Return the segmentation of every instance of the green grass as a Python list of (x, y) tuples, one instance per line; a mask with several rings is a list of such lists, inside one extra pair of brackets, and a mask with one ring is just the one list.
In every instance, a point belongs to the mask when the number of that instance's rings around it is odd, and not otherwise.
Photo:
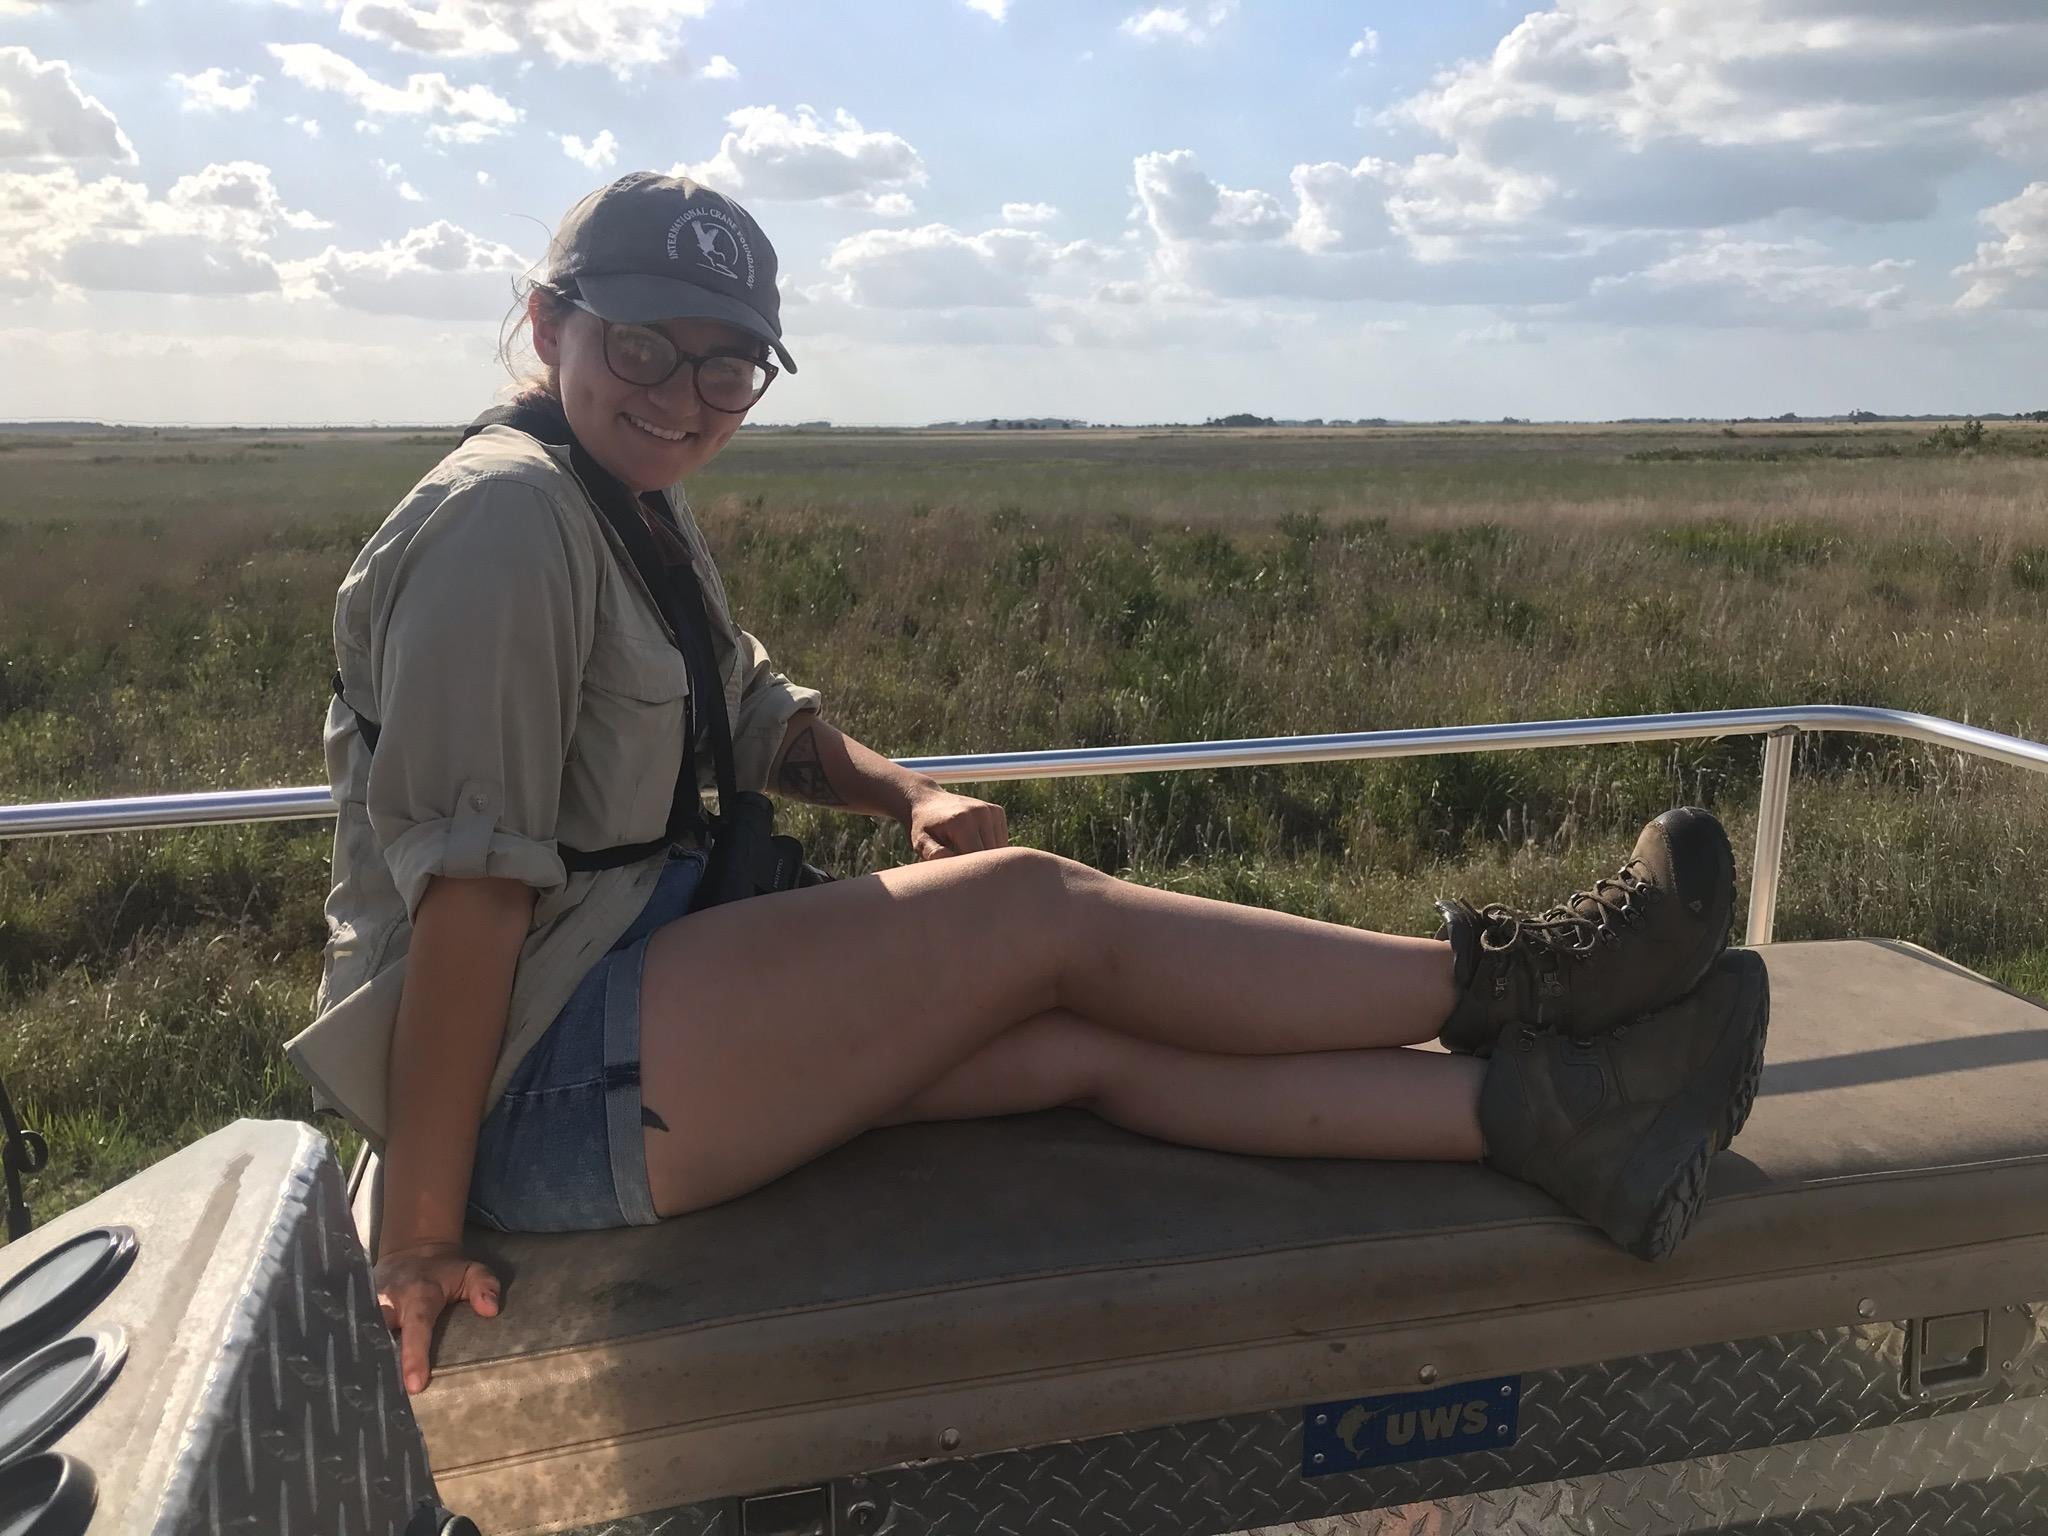
[[(1909, 707), (2039, 738), (2048, 728), (2038, 666), (2048, 634), (2048, 490), (2016, 427), (2011, 452), (1886, 452), (1876, 430), (1812, 439), (1844, 454), (1642, 460), (1671, 430), (746, 436), (692, 492), (742, 617), (790, 674), (823, 689), (831, 717), (883, 752), (907, 756), (1818, 702)], [(445, 444), (428, 434), (164, 434), (9, 442), (0, 494), (0, 801), (325, 782), (321, 751), (335, 586), (363, 540)], [(331, 823), (304, 823), (0, 843), (0, 1073), (55, 1149), (37, 1204), (53, 1212), (237, 1114), (305, 1116), (310, 1104), (277, 1049), (309, 1016), (324, 929)], [(1404, 932), (1425, 930), (1436, 894), (1546, 901), (1616, 861), (1642, 819), (1677, 801), (1715, 806), (1748, 853), (1761, 745), (1734, 740), (994, 786), (1019, 839), (1155, 884)], [(2027, 991), (2048, 986), (2048, 787), (2019, 773), (1890, 740), (1802, 740), (1778, 930), (1786, 938), (1869, 933), (1917, 939)], [(901, 833), (802, 807), (789, 820), (827, 866), (854, 873), (903, 860)]]

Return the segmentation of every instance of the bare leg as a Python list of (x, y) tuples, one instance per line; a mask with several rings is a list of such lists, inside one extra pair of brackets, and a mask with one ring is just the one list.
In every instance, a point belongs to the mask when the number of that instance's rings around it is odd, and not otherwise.
[(866, 1129), (1018, 1023), (1062, 1005), (1108, 1029), (1197, 1052), (1283, 1053), (1410, 1044), (1432, 1035), (1453, 1002), (1448, 947), (1135, 887), (1050, 855), (1008, 848), (714, 908), (660, 929), (649, 944), (643, 996), (643, 1094), (668, 1129), (646, 1133), (655, 1207), (666, 1214), (716, 1202), (755, 1187)]
[(1187, 1051), (1118, 1034), (1064, 1010), (1052, 1011), (1012, 1028), (889, 1115), (880, 1124), (1001, 1116), (1072, 1104), (1128, 1129), (1186, 1144), (1255, 1155), (1476, 1161), (1483, 1153), (1476, 1105), (1485, 1064), (1471, 1057), (1396, 1048), (1249, 1057)]

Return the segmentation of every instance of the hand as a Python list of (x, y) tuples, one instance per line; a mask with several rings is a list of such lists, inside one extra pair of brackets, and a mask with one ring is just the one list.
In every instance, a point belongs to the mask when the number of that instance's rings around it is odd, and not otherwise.
[(459, 1300), (466, 1300), (477, 1315), (488, 1318), (498, 1314), (501, 1298), (500, 1281), (484, 1264), (467, 1258), (456, 1243), (425, 1243), (381, 1254), (374, 1271), (377, 1297), (386, 1325), (398, 1333), (403, 1381), (409, 1394), (422, 1391), (430, 1377), (428, 1358), (434, 1328), (443, 1311)]
[(913, 802), (905, 827), (914, 853), (921, 861), (1008, 846), (1007, 815), (998, 805), (934, 788)]

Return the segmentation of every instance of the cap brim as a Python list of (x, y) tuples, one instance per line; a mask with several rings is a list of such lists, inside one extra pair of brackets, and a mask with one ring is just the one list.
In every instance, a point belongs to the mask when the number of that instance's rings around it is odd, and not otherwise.
[(786, 347), (760, 314), (741, 302), (681, 280), (645, 274), (578, 275), (575, 280), (579, 294), (588, 305), (606, 320), (635, 323), (684, 318), (713, 320), (728, 324), (769, 344), (783, 368), (792, 375), (798, 370)]

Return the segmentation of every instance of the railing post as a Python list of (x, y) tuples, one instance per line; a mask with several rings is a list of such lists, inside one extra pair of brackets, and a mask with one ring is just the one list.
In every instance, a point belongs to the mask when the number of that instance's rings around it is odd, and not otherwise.
[(1793, 747), (1797, 731), (1790, 728), (1766, 736), (1751, 890), (1745, 944), (1755, 946), (1771, 942), (1773, 936), (1786, 820), (1788, 809)]

